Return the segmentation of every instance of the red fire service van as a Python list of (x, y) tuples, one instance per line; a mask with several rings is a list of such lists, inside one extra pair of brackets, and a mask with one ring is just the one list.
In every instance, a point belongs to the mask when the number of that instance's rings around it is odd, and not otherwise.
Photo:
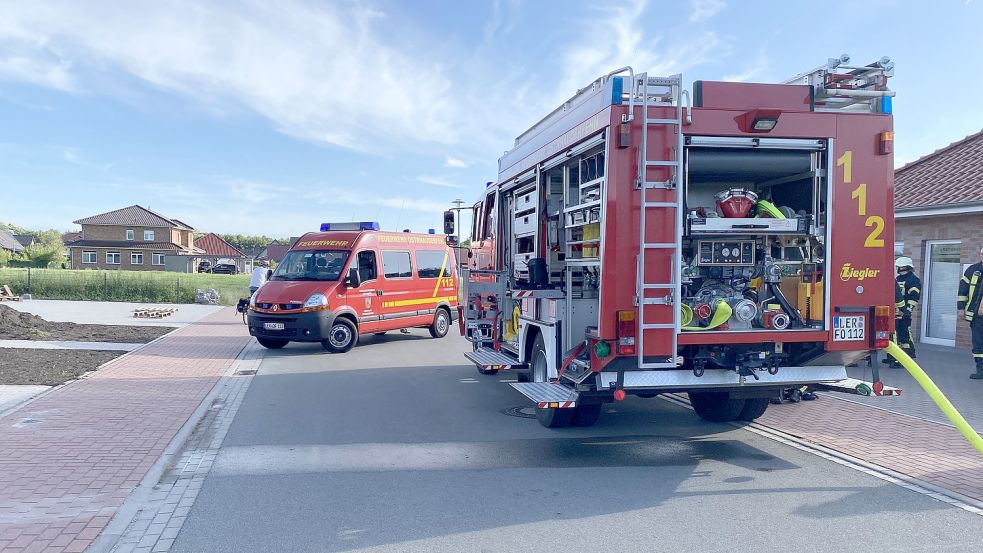
[(369, 334), (409, 328), (428, 328), (432, 337), (439, 338), (447, 334), (458, 299), (457, 273), (452, 250), (442, 235), (388, 232), (379, 231), (379, 223), (324, 223), (319, 232), (309, 233), (300, 238), (277, 266), (269, 281), (251, 297), (248, 315), (249, 332), (266, 348), (281, 348), (290, 342), (319, 342), (330, 352), (347, 352), (357, 343), (359, 334)]
[[(696, 414), (710, 421), (755, 420), (785, 388), (808, 385), (876, 396), (898, 393), (879, 382), (877, 357), (894, 328), (892, 91), (886, 86), (895, 66), (887, 57), (859, 67), (843, 55), (780, 84), (696, 81), (691, 102), (680, 76), (656, 77), (623, 68), (595, 80), (518, 137), (499, 161), (499, 178), (487, 186), (475, 207), (469, 264), (463, 275), (462, 330), (474, 348), (465, 354), (484, 374), (516, 368), (520, 382), (511, 385), (535, 403), (539, 422), (548, 427), (594, 425), (605, 402), (675, 392), (687, 393)], [(872, 356), (873, 384), (847, 379), (846, 366)]]

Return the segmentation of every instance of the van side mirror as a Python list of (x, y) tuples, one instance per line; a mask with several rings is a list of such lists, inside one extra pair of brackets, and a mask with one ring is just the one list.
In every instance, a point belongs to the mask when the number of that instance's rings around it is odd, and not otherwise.
[(444, 229), (444, 235), (453, 235), (455, 231), (455, 214), (453, 210), (448, 210), (443, 213)]
[(357, 268), (351, 267), (344, 281), (344, 285), (351, 288), (358, 288), (361, 282), (359, 273)]

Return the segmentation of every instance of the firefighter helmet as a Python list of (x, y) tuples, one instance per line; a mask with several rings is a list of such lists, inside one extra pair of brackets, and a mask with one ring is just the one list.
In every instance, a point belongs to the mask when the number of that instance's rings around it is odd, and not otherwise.
[(898, 258), (895, 262), (895, 268), (909, 267), (913, 268), (913, 260), (909, 257), (903, 256)]

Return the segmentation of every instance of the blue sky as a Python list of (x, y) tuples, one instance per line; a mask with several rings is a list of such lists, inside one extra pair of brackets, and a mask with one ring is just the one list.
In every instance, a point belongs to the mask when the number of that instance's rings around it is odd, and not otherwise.
[(227, 2), (64, 2), (0, 0), (0, 220), (28, 227), (72, 230), (74, 219), (137, 203), (192, 224), (201, 231), (294, 236), (332, 220), (379, 220), (386, 229), (439, 227), (441, 212), (457, 197), (472, 203), (488, 180), (496, 178), (497, 158), (523, 130), (599, 75), (625, 64), (654, 75), (682, 72), (685, 79), (779, 81), (845, 52), (863, 64), (887, 54), (896, 62), (896, 160), (898, 166), (983, 128), (981, 53), (983, 2), (976, 0), (827, 2), (706, 0), (594, 2), (514, 0), (459, 2), (320, 1), (298, 0)]

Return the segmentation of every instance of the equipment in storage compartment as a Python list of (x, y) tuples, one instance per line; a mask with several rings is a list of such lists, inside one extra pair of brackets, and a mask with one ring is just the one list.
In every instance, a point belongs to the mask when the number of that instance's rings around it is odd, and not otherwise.
[(824, 140), (746, 140), (737, 138), (689, 137), (686, 152), (685, 197), (686, 230), (682, 243), (683, 250), (681, 326), (684, 331), (770, 330), (823, 328), (826, 309), (823, 291), (826, 272), (827, 163)]

